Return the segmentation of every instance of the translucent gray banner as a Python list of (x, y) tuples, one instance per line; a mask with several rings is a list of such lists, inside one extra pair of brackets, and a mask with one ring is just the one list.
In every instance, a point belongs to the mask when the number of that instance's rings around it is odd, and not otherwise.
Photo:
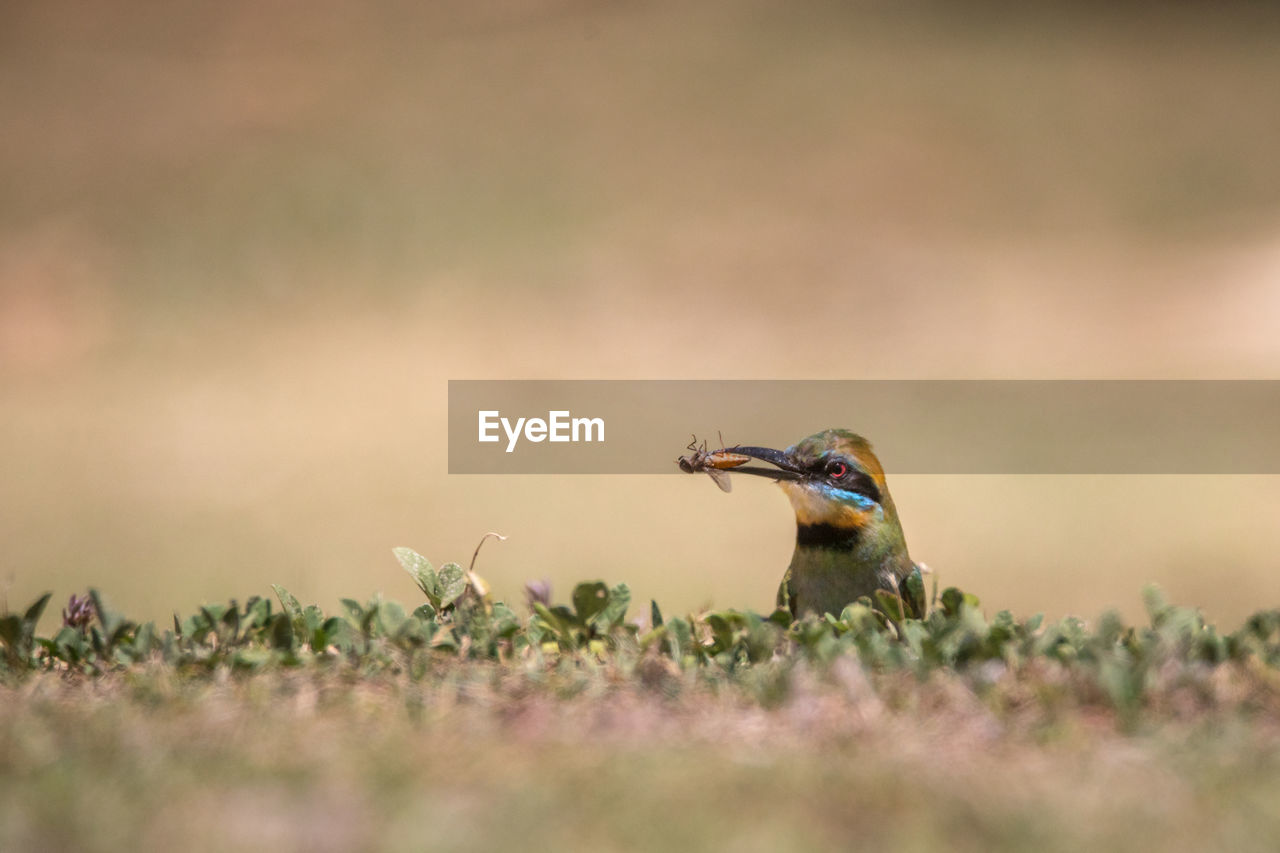
[(645, 474), (678, 472), (675, 461), (695, 435), (714, 449), (725, 443), (783, 448), (830, 426), (850, 429), (870, 439), (888, 472), (938, 474), (1280, 474), (1280, 381), (1121, 380), (1117, 381), (1007, 380), (803, 380), (486, 381), (454, 380), (449, 383), (449, 472), (456, 474)]

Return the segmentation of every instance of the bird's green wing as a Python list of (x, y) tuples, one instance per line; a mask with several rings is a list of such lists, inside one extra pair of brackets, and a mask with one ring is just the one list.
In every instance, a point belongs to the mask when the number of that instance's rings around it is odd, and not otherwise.
[(776, 606), (780, 609), (787, 609), (794, 618), (797, 614), (796, 600), (790, 588), (791, 576), (791, 570), (789, 566), (779, 586), (776, 599)]

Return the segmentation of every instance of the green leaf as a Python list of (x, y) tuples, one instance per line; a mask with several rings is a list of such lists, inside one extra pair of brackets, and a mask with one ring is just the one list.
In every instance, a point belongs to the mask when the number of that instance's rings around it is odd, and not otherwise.
[(651, 627), (656, 628), (660, 627), (664, 624), (662, 613), (656, 600), (651, 600)]
[(249, 627), (253, 629), (259, 629), (266, 625), (271, 616), (271, 606), (269, 600), (255, 595), (246, 604), (244, 614)]
[(394, 555), (422, 591), (439, 610), (439, 584), (435, 570), (429, 560), (410, 548), (401, 546), (392, 549)]
[(31, 605), (29, 607), (25, 613), (22, 620), (29, 632), (33, 632), (38, 621), (46, 607), (52, 595), (52, 592), (47, 592)]
[(154, 650), (159, 644), (154, 623), (149, 621), (137, 628), (132, 640), (132, 649), (135, 659), (140, 660)]
[(570, 620), (574, 617), (563, 607), (549, 608), (540, 602), (532, 602), (532, 608), (540, 621), (554, 634), (571, 648), (576, 645), (572, 633)]
[(631, 598), (629, 587), (624, 583), (616, 586), (609, 591), (606, 605), (591, 618), (591, 624), (602, 633), (606, 633), (622, 624), (625, 619)]
[(927, 610), (927, 603), (923, 578), (918, 567), (913, 567), (912, 571), (906, 576), (901, 585), (902, 598), (907, 607), (907, 614), (918, 619), (924, 618)]
[(294, 619), (301, 619), (302, 615), (302, 608), (298, 600), (282, 586), (273, 584), (271, 586), (277, 597), (283, 609)]
[(950, 587), (943, 591), (941, 598), (943, 612), (948, 616), (954, 617), (960, 613), (961, 609), (965, 607), (977, 610), (980, 606), (980, 601), (976, 596), (966, 593), (955, 587)]
[(286, 613), (279, 613), (272, 618), (268, 627), (268, 635), (270, 646), (275, 649), (289, 651), (293, 649), (295, 637), (291, 617)]
[(440, 568), (438, 575), (440, 610), (452, 604), (463, 595), (467, 587), (467, 580), (465, 572), (460, 565), (450, 562)]
[(770, 615), (767, 620), (773, 624), (785, 630), (791, 626), (795, 620), (793, 615), (790, 610), (784, 607), (778, 607)]
[(876, 589), (875, 594), (875, 599), (883, 613), (890, 619), (896, 622), (902, 621), (905, 617), (903, 600), (897, 595), (885, 589)]
[(1142, 591), (1142, 596), (1146, 610), (1153, 626), (1158, 626), (1170, 609), (1162, 591), (1157, 584), (1147, 584)]
[(106, 608), (103, 598), (97, 589), (91, 588), (88, 593), (93, 603), (96, 615), (105, 635), (109, 636), (113, 635), (120, 622), (120, 617)]
[(232, 599), (230, 605), (222, 615), (221, 621), (229, 630), (229, 639), (233, 641), (238, 637), (241, 621), (240, 611), (235, 601)]
[(362, 633), (368, 637), (374, 635), (374, 630), (383, 605), (379, 598), (375, 597), (368, 604), (359, 622), (359, 626)]
[(718, 653), (732, 648), (734, 644), (734, 630), (729, 620), (725, 615), (718, 613), (707, 614), (706, 621), (711, 630), (715, 643), (715, 651)]
[(578, 619), (583, 625), (588, 624), (589, 620), (607, 606), (609, 599), (609, 593), (607, 585), (601, 581), (579, 583), (574, 589), (572, 596), (572, 603)]
[(689, 622), (684, 619), (676, 617), (668, 621), (665, 626), (665, 634), (667, 646), (672, 657), (675, 661), (683, 666), (685, 656), (692, 654), (693, 638), (692, 628)]
[(860, 601), (847, 605), (842, 612), (839, 621), (856, 633), (864, 634), (875, 631), (879, 628), (879, 623), (876, 619), (872, 607)]
[(339, 601), (346, 610), (354, 624), (361, 625), (366, 615), (365, 609), (358, 601), (348, 598), (344, 598)]
[(334, 616), (317, 623), (311, 634), (310, 641), (313, 652), (324, 652), (329, 645), (333, 645), (344, 651), (348, 650), (352, 644), (352, 629), (350, 623), (338, 616)]
[(493, 605), (492, 616), (492, 623), (494, 634), (502, 638), (511, 638), (520, 630), (520, 621), (518, 616), (502, 602), (498, 602)]
[(69, 626), (63, 626), (51, 641), (47, 641), (44, 645), (54, 657), (72, 664), (77, 663), (87, 655), (88, 649), (87, 641), (83, 633), (77, 629)]
[[(746, 635), (746, 648), (749, 660), (756, 662), (767, 660), (772, 656), (783, 636), (783, 632), (773, 622), (762, 620), (754, 614), (747, 614), (746, 619), (747, 630)], [(824, 626), (820, 632), (822, 637), (829, 637), (829, 632)]]
[(304, 631), (308, 632), (312, 631), (316, 628), (334, 621), (342, 622), (341, 618), (336, 616), (326, 620), (322, 611), (317, 605), (312, 604), (307, 606), (303, 611), (302, 620)]
[(205, 620), (208, 628), (216, 628), (226, 611), (226, 606), (219, 604), (207, 604), (198, 608), (199, 612)]
[(381, 604), (378, 611), (378, 618), (384, 634), (390, 636), (395, 635), (404, 625), (408, 618), (399, 604), (392, 601), (388, 601)]

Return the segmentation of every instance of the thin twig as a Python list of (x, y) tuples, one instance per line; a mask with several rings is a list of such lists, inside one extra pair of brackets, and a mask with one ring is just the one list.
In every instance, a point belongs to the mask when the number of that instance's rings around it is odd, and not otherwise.
[(474, 572), (474, 564), (479, 553), (481, 547), (486, 540), (492, 537), (504, 542), (508, 537), (495, 532), (487, 532), (481, 539), (476, 548), (468, 568), (469, 573)]

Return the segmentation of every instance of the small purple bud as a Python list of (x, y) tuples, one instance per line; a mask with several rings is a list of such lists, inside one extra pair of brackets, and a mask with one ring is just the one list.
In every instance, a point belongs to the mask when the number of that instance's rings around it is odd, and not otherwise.
[(535, 603), (540, 603), (546, 606), (550, 606), (552, 593), (552, 583), (547, 579), (530, 581), (525, 584), (525, 593), (527, 602), (530, 607)]
[(95, 616), (94, 606), (89, 596), (82, 597), (72, 594), (66, 607), (62, 612), (63, 623), (64, 627), (71, 627), (81, 631), (86, 629)]

